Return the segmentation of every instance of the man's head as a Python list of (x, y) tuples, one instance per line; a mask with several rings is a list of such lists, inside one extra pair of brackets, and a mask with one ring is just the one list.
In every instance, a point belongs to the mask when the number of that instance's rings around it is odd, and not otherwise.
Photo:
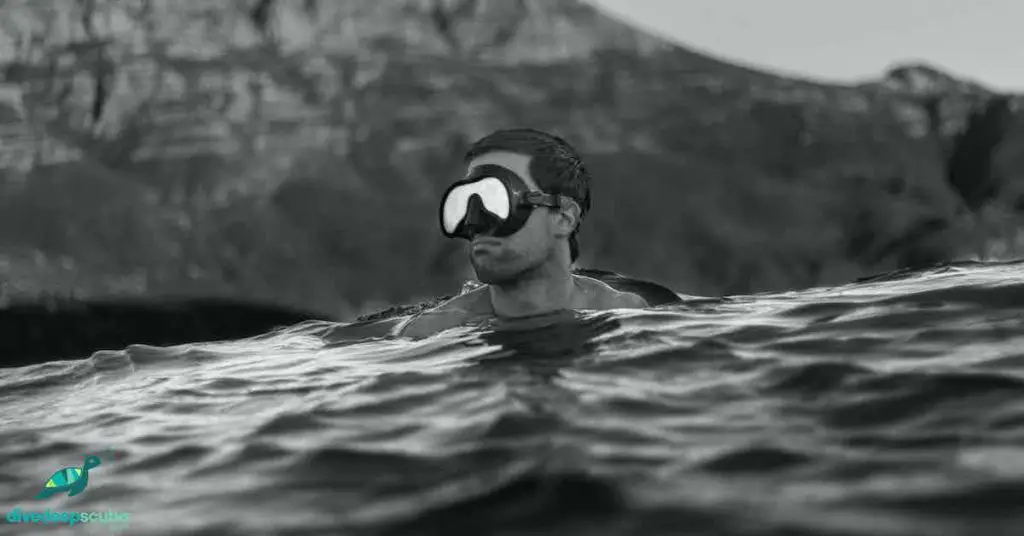
[(470, 258), (480, 282), (495, 284), (517, 280), (525, 273), (556, 263), (570, 264), (578, 258), (577, 229), (583, 218), (590, 208), (589, 175), (573, 148), (561, 138), (532, 129), (512, 129), (497, 131), (477, 141), (466, 153), (467, 177), (496, 165), (515, 173), (527, 190), (560, 196), (561, 202), (546, 206), (537, 206), (532, 209), (521, 228), (508, 236), (496, 236), (494, 232), (482, 232), (475, 236), (470, 251)]

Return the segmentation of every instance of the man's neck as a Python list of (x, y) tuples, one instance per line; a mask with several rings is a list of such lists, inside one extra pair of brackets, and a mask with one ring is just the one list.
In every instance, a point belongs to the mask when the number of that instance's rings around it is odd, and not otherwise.
[(532, 316), (570, 309), (573, 301), (576, 282), (569, 269), (565, 266), (544, 265), (511, 284), (495, 284), (489, 285), (490, 300), (495, 316), (506, 318)]

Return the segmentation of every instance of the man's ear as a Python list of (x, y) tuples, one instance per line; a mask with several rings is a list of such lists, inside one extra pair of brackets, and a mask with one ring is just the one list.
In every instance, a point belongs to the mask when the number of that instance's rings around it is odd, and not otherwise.
[(564, 236), (567, 236), (577, 229), (580, 221), (580, 207), (575, 201), (566, 199), (562, 201), (562, 206), (556, 213), (556, 221), (559, 227), (560, 235), (564, 233)]

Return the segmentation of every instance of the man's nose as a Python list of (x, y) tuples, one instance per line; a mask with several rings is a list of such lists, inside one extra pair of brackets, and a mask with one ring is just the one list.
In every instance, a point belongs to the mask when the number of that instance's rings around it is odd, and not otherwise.
[(490, 230), (495, 224), (494, 218), (486, 211), (482, 201), (478, 195), (473, 195), (468, 202), (466, 218), (464, 224), (466, 229), (471, 235), (482, 234)]

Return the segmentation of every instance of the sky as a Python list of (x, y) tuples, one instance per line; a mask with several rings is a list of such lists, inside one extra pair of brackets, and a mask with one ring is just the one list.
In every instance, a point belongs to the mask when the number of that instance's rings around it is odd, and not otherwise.
[(846, 83), (879, 76), (895, 62), (922, 61), (1001, 91), (1024, 91), (1024, 0), (613, 0), (589, 0), (608, 13), (645, 30), (698, 51), (736, 63), (819, 80)]

